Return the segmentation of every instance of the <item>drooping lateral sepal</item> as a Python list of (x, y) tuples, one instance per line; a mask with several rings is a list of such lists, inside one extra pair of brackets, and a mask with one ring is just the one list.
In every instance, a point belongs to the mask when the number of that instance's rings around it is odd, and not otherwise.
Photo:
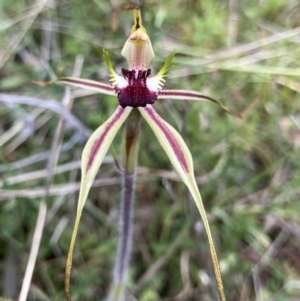
[(203, 221), (208, 239), (217, 285), (219, 294), (221, 301), (226, 301), (223, 289), (221, 274), (215, 249), (206, 213), (199, 190), (198, 189), (194, 175), (192, 157), (190, 152), (184, 141), (178, 132), (158, 115), (152, 106), (148, 105), (144, 108), (139, 108), (142, 115), (152, 129), (162, 147), (165, 151), (175, 169), (188, 188), (197, 206)]
[(48, 86), (54, 84), (64, 84), (72, 86), (89, 90), (96, 91), (96, 92), (108, 95), (115, 95), (115, 91), (113, 87), (109, 85), (96, 81), (85, 79), (69, 77), (64, 77), (66, 78), (60, 78), (53, 80), (44, 82), (36, 81), (32, 81), (32, 84), (33, 83), (40, 86)]
[(169, 90), (165, 89), (160, 91), (159, 92), (158, 99), (177, 99), (184, 100), (205, 101), (210, 101), (218, 105), (227, 113), (234, 116), (241, 118), (241, 115), (231, 110), (224, 105), (218, 101), (210, 97), (195, 91), (189, 90)]
[(72, 262), (73, 252), (81, 215), (90, 189), (96, 175), (112, 141), (121, 126), (129, 115), (132, 109), (131, 107), (123, 108), (119, 106), (112, 116), (91, 135), (83, 151), (81, 166), (81, 183), (76, 216), (75, 223), (70, 246), (67, 261), (66, 267), (65, 290), (67, 298), (70, 301), (71, 300), (70, 291), (70, 279)]

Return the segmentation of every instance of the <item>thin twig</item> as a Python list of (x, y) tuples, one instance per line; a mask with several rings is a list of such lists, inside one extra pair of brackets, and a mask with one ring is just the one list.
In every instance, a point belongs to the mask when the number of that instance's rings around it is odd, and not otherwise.
[(39, 98), (36, 98), (28, 96), (23, 96), (11, 94), (0, 93), (0, 102), (7, 103), (23, 104), (31, 106), (44, 108), (54, 112), (66, 120), (67, 124), (76, 129), (86, 138), (87, 138), (91, 135), (91, 131), (87, 128), (71, 113), (61, 104), (54, 100), (47, 100)]

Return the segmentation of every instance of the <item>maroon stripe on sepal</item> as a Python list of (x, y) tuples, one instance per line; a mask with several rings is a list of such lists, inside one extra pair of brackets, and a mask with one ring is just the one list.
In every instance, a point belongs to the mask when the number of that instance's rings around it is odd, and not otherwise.
[(157, 125), (161, 130), (170, 144), (179, 162), (182, 167), (187, 173), (189, 172), (188, 165), (183, 152), (175, 137), (165, 124), (161, 121), (161, 119), (156, 113), (152, 107), (148, 106), (144, 108), (150, 117)]
[(90, 169), (99, 150), (102, 145), (105, 138), (110, 130), (123, 113), (125, 109), (119, 106), (117, 114), (114, 117), (106, 126), (99, 137), (95, 140), (91, 148), (90, 155), (89, 153), (89, 158), (87, 163), (86, 172)]
[(173, 96), (178, 97), (182, 97), (184, 100), (184, 97), (192, 98), (197, 99), (201, 98), (206, 99), (218, 104), (218, 102), (212, 98), (208, 96), (198, 93), (185, 91), (183, 90), (173, 90), (175, 91), (169, 90), (161, 90), (159, 93), (158, 100), (159, 98), (159, 96), (170, 96), (170, 98)]
[(114, 88), (111, 86), (94, 81), (86, 82), (79, 79), (67, 78), (61, 78), (57, 80), (59, 81), (57, 82), (62, 82), (66, 83), (75, 84), (83, 85), (87, 87), (93, 88), (97, 88), (105, 90), (110, 92), (114, 92)]

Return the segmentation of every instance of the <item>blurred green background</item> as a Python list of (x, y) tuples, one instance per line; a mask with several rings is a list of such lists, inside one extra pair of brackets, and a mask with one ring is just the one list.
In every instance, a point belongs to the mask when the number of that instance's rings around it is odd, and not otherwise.
[[(221, 101), (242, 115), (241, 119), (228, 115), (212, 103), (185, 101), (158, 101), (154, 108), (182, 134), (193, 155), (197, 180), (208, 214), (219, 258), (228, 300), (287, 301), (300, 299), (300, 186), (300, 81), (300, 4), (298, 0), (154, 1), (141, 2), (144, 23), (157, 55), (151, 66), (153, 74), (161, 67), (166, 57), (175, 49), (177, 53), (165, 87), (199, 91)], [(120, 53), (132, 26), (132, 12), (124, 12), (118, 16), (118, 30), (111, 31), (111, 9), (121, 2), (65, 0), (10, 1), (2, 0), (0, 4), (0, 273), (0, 295), (17, 300), (21, 287), (33, 238), (40, 203), (45, 197), (49, 162), (59, 150), (57, 146), (51, 152), (61, 115), (65, 120), (57, 167), (50, 182), (47, 216), (29, 293), (27, 300), (63, 300), (64, 268), (75, 216), (80, 177), (80, 156), (86, 139), (117, 107), (117, 98), (59, 86), (42, 88), (31, 84), (30, 80), (43, 80), (75, 74), (108, 83), (109, 77), (102, 56), (102, 48), (108, 49), (117, 73), (127, 64)], [(134, 244), (130, 271), (129, 300), (150, 301), (165, 300), (218, 300), (207, 241), (202, 222), (189, 194), (173, 170), (167, 158), (147, 124), (143, 122), (136, 190)], [(120, 177), (109, 152), (92, 189), (82, 217), (74, 258), (71, 287), (74, 300), (104, 300), (109, 287), (116, 248), (120, 189)], [(73, 99), (71, 114), (62, 104), (67, 99)], [(112, 145), (119, 154), (120, 133)]]

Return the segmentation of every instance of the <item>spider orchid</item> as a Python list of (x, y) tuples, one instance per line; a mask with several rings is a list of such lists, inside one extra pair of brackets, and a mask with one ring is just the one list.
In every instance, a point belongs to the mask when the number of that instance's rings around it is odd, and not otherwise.
[(142, 116), (152, 129), (175, 169), (188, 188), (197, 206), (203, 221), (207, 235), (220, 299), (225, 300), (220, 270), (217, 257), (208, 221), (201, 197), (194, 177), (192, 157), (188, 148), (178, 132), (158, 115), (153, 106), (157, 100), (170, 99), (206, 100), (219, 104), (226, 112), (231, 113), (228, 108), (211, 98), (194, 91), (182, 90), (171, 90), (163, 89), (165, 75), (171, 65), (174, 53), (169, 56), (162, 68), (155, 76), (151, 77), (151, 71), (148, 67), (151, 61), (155, 57), (151, 42), (143, 25), (140, 12), (137, 7), (131, 7), (134, 11), (134, 23), (130, 35), (123, 48), (121, 53), (126, 59), (128, 63), (128, 69), (122, 69), (122, 76), (118, 75), (112, 67), (107, 50), (102, 52), (110, 74), (111, 85), (90, 80), (68, 77), (49, 82), (36, 82), (40, 85), (46, 85), (54, 83), (65, 84), (96, 91), (103, 94), (116, 95), (119, 105), (111, 117), (92, 134), (85, 147), (82, 156), (82, 177), (76, 218), (67, 261), (65, 286), (67, 299), (71, 301), (70, 290), (70, 280), (73, 251), (81, 215), (91, 186), (103, 160), (116, 134), (124, 122), (127, 120), (123, 138), (122, 154), (123, 170), (123, 185), (120, 224), (120, 235), (112, 288), (108, 300), (123, 300), (125, 295), (126, 277), (131, 245), (133, 205), (133, 196), (136, 161), (139, 145), (139, 132)]

